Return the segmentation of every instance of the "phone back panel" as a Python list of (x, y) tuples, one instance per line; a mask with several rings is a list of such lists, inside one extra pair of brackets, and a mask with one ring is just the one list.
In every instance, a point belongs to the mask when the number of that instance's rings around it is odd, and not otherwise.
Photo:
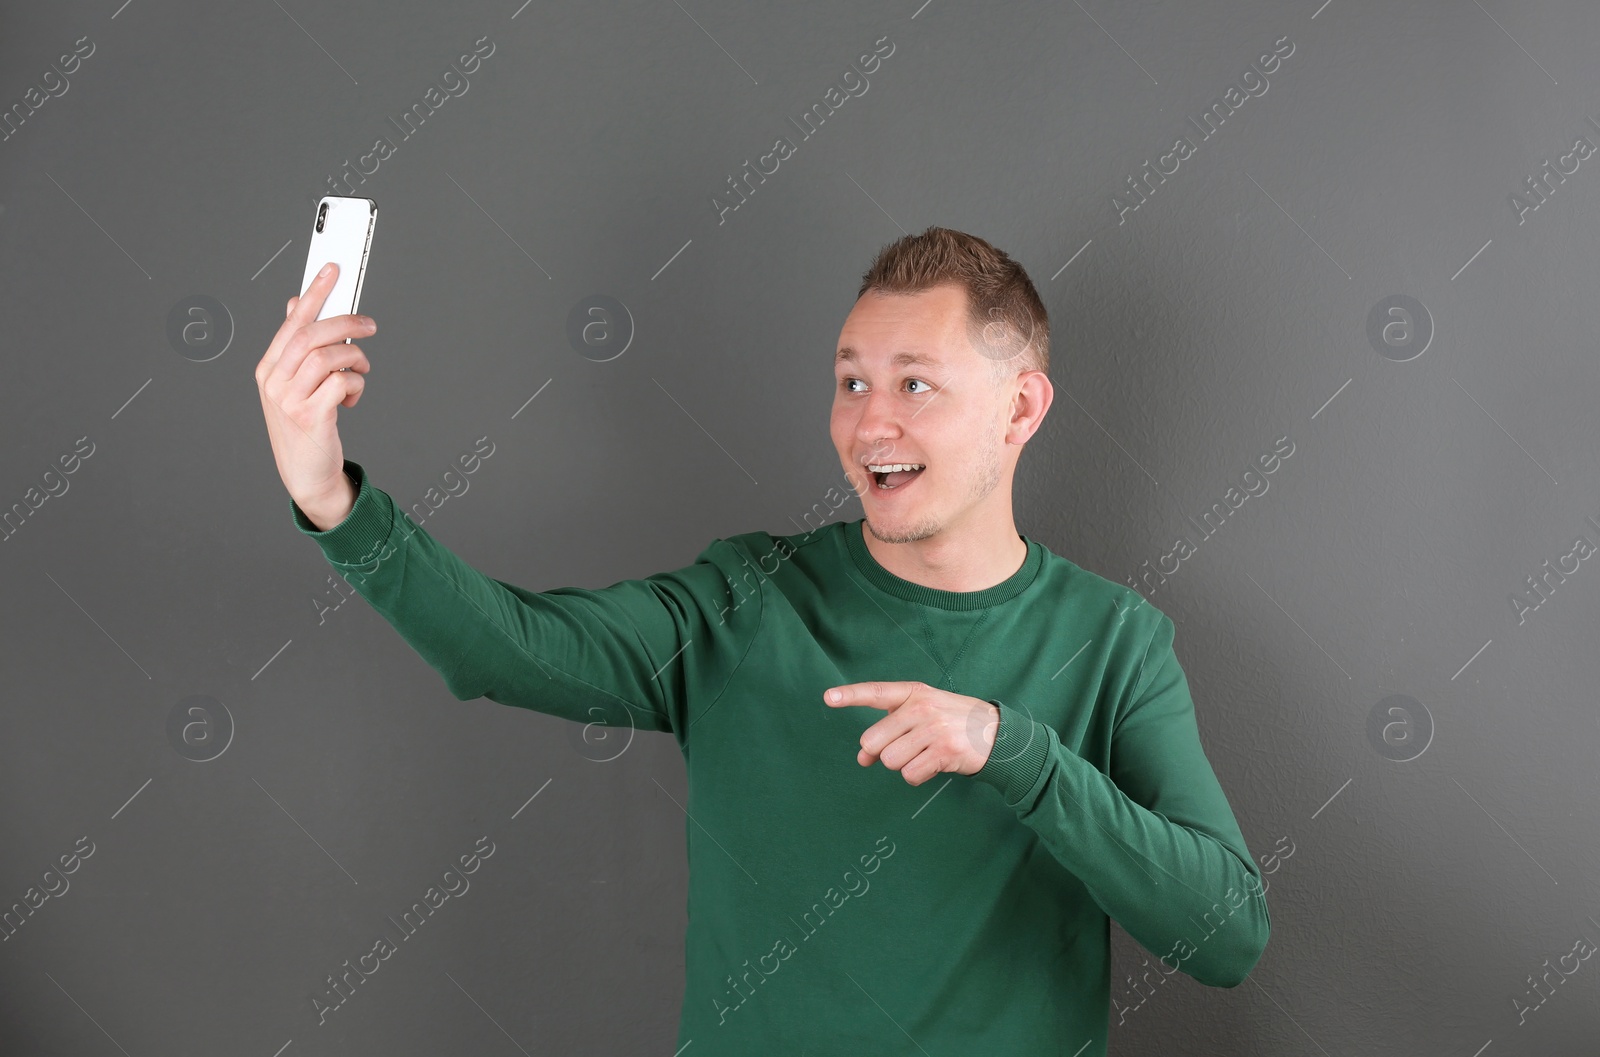
[[(319, 202), (314, 219), (312, 237), (300, 290), (302, 296), (320, 269), (331, 260), (339, 265), (339, 277), (316, 318), (323, 319), (337, 315), (354, 313), (357, 309), (370, 243), (370, 235), (375, 225), (377, 206), (373, 200), (359, 197), (325, 196)], [(325, 203), (327, 207), (321, 231), (315, 231), (315, 220)]]

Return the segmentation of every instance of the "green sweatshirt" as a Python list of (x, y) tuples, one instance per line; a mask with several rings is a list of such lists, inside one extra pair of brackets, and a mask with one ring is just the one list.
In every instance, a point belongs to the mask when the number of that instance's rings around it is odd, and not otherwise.
[[(929, 1057), (1093, 1057), (1106, 1054), (1110, 1024), (1109, 919), (1160, 959), (1118, 991), (1121, 1006), (1155, 977), (1181, 971), (1204, 984), (1232, 988), (1257, 964), (1271, 929), (1260, 873), (1202, 748), (1187, 682), (1173, 651), (1174, 623), (1134, 591), (1085, 570), (1024, 536), (1028, 555), (1013, 576), (987, 589), (954, 593), (895, 577), (867, 551), (860, 519), (781, 538), (757, 531), (713, 541), (690, 566), (596, 589), (525, 590), (476, 571), (412, 521), (348, 459), (344, 469), (358, 488), (353, 510), (337, 527), (319, 532), (291, 502), (295, 525), (316, 540), (327, 560), (441, 676), (456, 699), (482, 698), (583, 722), (671, 733), (687, 764), (686, 836), (689, 872), (686, 978), (677, 1047), (688, 1056), (923, 1054)], [(912, 680), (999, 706), (998, 740), (976, 775), (943, 773), (915, 788), (882, 764), (858, 764), (859, 736), (887, 713), (875, 708), (826, 706), (826, 687), (869, 680)]]

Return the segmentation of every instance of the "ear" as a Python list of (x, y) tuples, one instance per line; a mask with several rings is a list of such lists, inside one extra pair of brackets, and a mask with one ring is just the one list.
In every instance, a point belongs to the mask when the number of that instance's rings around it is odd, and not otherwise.
[(1011, 407), (1011, 417), (1007, 425), (1005, 440), (1009, 443), (1024, 444), (1036, 433), (1053, 401), (1053, 387), (1047, 375), (1043, 371), (1032, 370), (1023, 372), (1015, 379)]

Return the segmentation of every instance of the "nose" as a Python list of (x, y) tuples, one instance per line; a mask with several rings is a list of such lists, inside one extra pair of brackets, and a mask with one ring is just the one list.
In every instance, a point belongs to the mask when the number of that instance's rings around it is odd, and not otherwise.
[(860, 414), (856, 424), (856, 435), (858, 440), (870, 446), (876, 454), (884, 441), (892, 441), (902, 434), (898, 419), (898, 411), (892, 393), (872, 392), (861, 405)]

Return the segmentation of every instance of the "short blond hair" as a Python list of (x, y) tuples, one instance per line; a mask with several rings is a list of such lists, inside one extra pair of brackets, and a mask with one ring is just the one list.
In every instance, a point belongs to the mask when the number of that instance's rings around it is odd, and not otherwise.
[(882, 248), (862, 277), (857, 300), (870, 290), (888, 294), (916, 294), (943, 284), (957, 284), (965, 290), (968, 306), (968, 332), (974, 348), (991, 362), (991, 380), (998, 386), (1024, 371), (1036, 370), (1049, 374), (1049, 325), (1047, 311), (1024, 267), (980, 237), (935, 225), (916, 235), (906, 235)]

